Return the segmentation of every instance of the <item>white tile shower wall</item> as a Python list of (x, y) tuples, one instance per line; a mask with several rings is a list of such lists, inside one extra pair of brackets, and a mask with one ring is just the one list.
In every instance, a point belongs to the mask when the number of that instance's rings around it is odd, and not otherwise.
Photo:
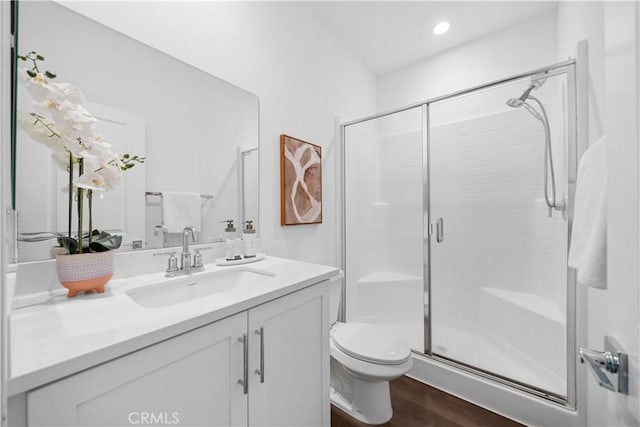
[[(403, 277), (406, 283), (415, 283), (415, 291), (398, 295), (397, 303), (404, 307), (399, 314), (405, 314), (410, 309), (416, 311), (413, 302), (422, 300), (422, 151), (420, 130), (410, 132), (391, 134), (387, 132), (392, 123), (397, 126), (399, 122), (411, 129), (420, 124), (420, 110), (416, 109), (380, 119), (349, 126), (346, 133), (347, 195), (347, 319), (360, 318), (364, 315), (358, 304), (360, 300), (366, 301), (366, 316), (388, 316), (394, 314), (389, 312), (384, 293), (378, 293), (379, 286), (404, 288), (394, 280), (377, 280), (381, 277)], [(422, 318), (421, 302), (417, 314)], [(422, 348), (421, 342), (416, 348)]]
[(382, 248), (386, 246), (386, 240), (380, 228), (386, 224), (386, 207), (381, 199), (380, 186), (380, 140), (374, 123), (367, 122), (362, 124), (350, 126), (346, 130), (345, 158), (348, 166), (346, 170), (345, 184), (346, 194), (346, 257), (347, 261), (346, 276), (347, 290), (346, 294), (347, 308), (347, 320), (351, 320), (358, 310), (358, 301), (356, 283), (361, 277), (374, 271), (376, 267), (386, 262)]
[(384, 248), (387, 260), (384, 271), (397, 272), (422, 277), (423, 271), (423, 205), (422, 182), (422, 134), (421, 130), (406, 133), (383, 137), (381, 147), (381, 190), (386, 203), (387, 215), (386, 231), (388, 244)]
[[(536, 330), (535, 318), (541, 313), (549, 318), (566, 317), (566, 223), (558, 213), (549, 219), (543, 196), (543, 166), (544, 138), (542, 128), (526, 111), (518, 109), (443, 125), (431, 129), (431, 172), (432, 218), (444, 217), (445, 238), (441, 244), (432, 244), (432, 302), (434, 346), (455, 348), (450, 335), (438, 327), (440, 321), (453, 320), (484, 327), (523, 354), (527, 354), (542, 366), (546, 349), (556, 348), (557, 376), (564, 377), (564, 333), (554, 337), (543, 336), (544, 327)], [(541, 300), (548, 302), (535, 309), (521, 305), (518, 320), (512, 319), (514, 301), (504, 300), (504, 311), (498, 303), (488, 307), (481, 304), (488, 288), (508, 290), (531, 304)], [(478, 353), (445, 354), (471, 364), (479, 363)], [(520, 340), (524, 330), (527, 334), (528, 342)], [(497, 366), (480, 366), (495, 371)], [(431, 113), (437, 117), (437, 105)]]

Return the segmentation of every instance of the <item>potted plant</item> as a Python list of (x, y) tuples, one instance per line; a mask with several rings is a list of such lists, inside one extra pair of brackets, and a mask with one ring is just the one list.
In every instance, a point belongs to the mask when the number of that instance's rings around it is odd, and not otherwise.
[[(56, 256), (58, 276), (63, 286), (69, 289), (68, 296), (73, 297), (80, 291), (91, 291), (104, 292), (104, 287), (113, 275), (113, 250), (120, 246), (122, 238), (93, 228), (93, 197), (95, 192), (107, 192), (120, 182), (121, 173), (140, 163), (144, 163), (145, 157), (117, 153), (95, 130), (97, 119), (84, 108), (84, 95), (79, 88), (69, 83), (55, 83), (56, 74), (50, 71), (41, 71), (39, 65), (45, 58), (34, 51), (24, 55), (17, 55), (18, 60), (30, 63), (31, 67), (19, 69), (19, 81), (25, 86), (33, 101), (34, 112), (18, 114), (18, 123), (34, 141), (43, 143), (53, 151), (52, 158), (68, 175), (68, 227), (66, 235), (56, 233), (59, 245), (65, 247), (67, 253)], [(77, 234), (72, 234), (74, 207), (76, 212)], [(85, 218), (85, 199), (87, 204), (87, 218)]]

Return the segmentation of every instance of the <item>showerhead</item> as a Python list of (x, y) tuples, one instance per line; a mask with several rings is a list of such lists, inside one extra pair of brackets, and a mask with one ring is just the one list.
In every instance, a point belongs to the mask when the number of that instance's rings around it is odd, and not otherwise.
[[(543, 121), (542, 116), (530, 105), (526, 102), (520, 98), (512, 98), (506, 101), (507, 105), (512, 108), (517, 108), (522, 107), (524, 108), (537, 119)], [(536, 99), (531, 96), (527, 96), (531, 99)]]
[(546, 82), (546, 78), (542, 75), (538, 75), (531, 78), (531, 84), (523, 93), (519, 98), (512, 98), (506, 101), (506, 103), (509, 107), (516, 108), (523, 106), (526, 102), (525, 101), (529, 98), (532, 91), (536, 90), (542, 86)]
[(516, 108), (520, 107), (523, 103), (522, 99), (512, 98), (508, 100), (507, 99), (506, 103), (509, 107)]

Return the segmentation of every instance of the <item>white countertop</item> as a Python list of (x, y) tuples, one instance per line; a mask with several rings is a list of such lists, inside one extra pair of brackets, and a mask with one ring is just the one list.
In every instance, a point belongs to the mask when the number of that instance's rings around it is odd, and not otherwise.
[[(126, 291), (151, 284), (165, 279), (162, 272), (110, 281), (104, 294), (79, 295), (73, 298), (58, 296), (48, 302), (15, 310), (9, 317), (10, 349), (10, 378), (8, 384), (9, 396), (14, 395), (34, 388), (207, 324), (335, 276), (339, 273), (338, 268), (271, 257), (246, 266), (276, 274), (252, 287), (243, 287), (242, 292), (223, 292), (181, 303), (159, 308), (144, 308), (129, 297)], [(208, 264), (204, 273), (240, 268), (244, 266), (222, 267)]]

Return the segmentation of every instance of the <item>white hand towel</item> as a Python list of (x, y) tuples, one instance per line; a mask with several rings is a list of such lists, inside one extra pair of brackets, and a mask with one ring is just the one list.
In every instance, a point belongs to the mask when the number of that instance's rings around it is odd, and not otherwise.
[(162, 202), (163, 222), (169, 233), (177, 233), (182, 232), (185, 227), (189, 226), (193, 226), (199, 231), (201, 228), (201, 195), (198, 193), (164, 191), (162, 194)]
[(607, 141), (604, 135), (588, 148), (579, 162), (576, 189), (573, 227), (568, 262), (568, 266), (577, 270), (577, 283), (600, 289), (607, 289), (606, 278), (607, 274), (606, 217), (607, 202), (606, 183)]

